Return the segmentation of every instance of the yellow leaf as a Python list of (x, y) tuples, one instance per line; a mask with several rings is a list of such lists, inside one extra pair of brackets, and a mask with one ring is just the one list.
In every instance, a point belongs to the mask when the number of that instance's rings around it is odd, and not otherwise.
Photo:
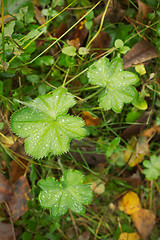
[(104, 193), (105, 189), (105, 183), (101, 181), (97, 180), (98, 181), (93, 181), (90, 186), (93, 191), (94, 192), (100, 195)]
[(135, 192), (131, 191), (130, 191), (122, 197), (118, 202), (118, 207), (122, 212), (123, 210), (126, 214), (130, 215), (140, 210), (141, 209), (141, 205), (140, 200), (138, 196)]
[(145, 69), (144, 64), (139, 64), (135, 66), (135, 70), (141, 75), (142, 75), (146, 74), (146, 70)]
[(82, 113), (82, 117), (84, 120), (87, 126), (99, 126), (100, 124), (100, 119), (98, 117), (94, 117), (87, 111), (83, 111)]
[(136, 233), (127, 233), (123, 232), (125, 233), (121, 233), (118, 239), (119, 240), (139, 240), (140, 238), (138, 234), (139, 233), (134, 232)]
[(134, 223), (137, 230), (143, 239), (146, 239), (152, 230), (155, 224), (155, 217), (154, 213), (150, 210), (144, 209), (140, 208), (142, 209), (139, 209), (139, 211), (135, 212), (134, 211), (132, 215), (131, 216), (132, 220)]
[(17, 139), (18, 137), (14, 135), (12, 136), (14, 137), (10, 136), (4, 136), (0, 137), (1, 142), (7, 147), (8, 147), (12, 146)]
[(141, 136), (137, 141), (136, 137), (134, 137), (131, 138), (131, 142), (130, 147), (128, 145), (127, 148), (128, 149), (124, 154), (124, 158), (125, 162), (127, 162), (130, 167), (133, 167), (139, 163), (143, 161), (144, 157), (144, 156), (149, 154), (149, 148), (147, 138), (143, 136)]

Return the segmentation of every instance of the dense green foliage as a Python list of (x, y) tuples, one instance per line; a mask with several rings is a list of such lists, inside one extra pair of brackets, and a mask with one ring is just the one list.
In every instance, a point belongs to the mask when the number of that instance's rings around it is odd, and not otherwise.
[[(148, 10), (147, 16), (140, 7), (138, 1), (114, 1), (114, 8), (109, 0), (109, 9), (105, 1), (96, 2), (88, 0), (76, 1), (52, 0), (26, 1), (14, 0), (2, 1), (1, 12), (2, 10), (0, 41), (0, 108), (0, 162), (1, 172), (13, 186), (15, 176), (19, 179), (22, 175), (27, 178), (31, 189), (31, 197), (28, 201), (28, 210), (13, 221), (14, 227), (18, 229), (18, 240), (31, 240), (88, 239), (117, 240), (122, 232), (136, 232), (135, 226), (131, 221), (131, 217), (117, 209), (117, 199), (127, 191), (131, 189), (139, 195), (142, 207), (154, 210), (156, 217), (157, 225), (150, 234), (149, 240), (157, 240), (160, 234), (158, 209), (160, 188), (159, 144), (160, 108), (159, 91), (160, 93), (159, 61), (157, 57), (160, 50), (160, 14), (158, 1), (145, 0), (141, 1), (147, 4), (142, 6)], [(1, 222), (9, 223), (9, 216), (3, 203), (0, 209), (2, 215)], [(135, 44), (141, 43), (142, 39), (148, 44), (148, 49), (135, 49)], [(125, 65), (127, 53), (132, 64)], [(129, 162), (135, 163), (134, 167), (129, 166)]]

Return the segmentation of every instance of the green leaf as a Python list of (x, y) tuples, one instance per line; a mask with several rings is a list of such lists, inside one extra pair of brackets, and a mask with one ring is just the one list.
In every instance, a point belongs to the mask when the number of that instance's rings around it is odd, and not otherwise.
[(42, 158), (50, 153), (58, 155), (62, 154), (68, 151), (71, 138), (79, 139), (83, 138), (86, 132), (84, 128), (84, 123), (82, 119), (78, 117), (68, 115), (67, 113), (68, 109), (76, 103), (72, 94), (67, 93), (67, 89), (59, 86), (52, 94), (48, 95), (43, 95), (38, 97), (33, 101), (29, 103), (25, 103), (27, 107), (25, 107), (14, 113), (11, 118), (11, 125), (12, 131), (21, 137), (25, 138), (25, 150), (27, 154), (36, 158)]
[(142, 110), (146, 110), (148, 107), (147, 103), (144, 99), (144, 97), (142, 97), (139, 95), (138, 94), (136, 99), (134, 99), (133, 103), (132, 101), (133, 106), (134, 106), (138, 109)]
[(78, 50), (78, 53), (81, 55), (85, 55), (89, 53), (89, 50), (88, 49), (84, 47), (80, 47)]
[(9, 23), (4, 27), (4, 36), (9, 36), (10, 37), (13, 33), (14, 31), (15, 21), (13, 21)]
[(85, 27), (88, 29), (86, 30), (90, 30), (93, 24), (93, 21), (89, 20), (86, 20), (85, 23)]
[(0, 81), (0, 95), (3, 95), (3, 83), (4, 82)]
[(128, 103), (133, 101), (137, 95), (137, 91), (131, 85), (135, 84), (138, 80), (138, 77), (133, 73), (127, 71), (123, 71), (123, 66), (122, 61), (121, 59), (117, 57), (110, 62), (107, 58), (102, 58), (95, 63), (94, 66), (90, 67), (87, 74), (89, 79), (89, 82), (92, 84), (104, 87), (106, 87), (106, 90), (100, 95), (99, 99), (100, 107), (105, 108), (103, 109), (108, 110), (112, 108), (115, 112), (119, 112), (122, 110), (124, 103)]
[[(87, 21), (91, 21), (94, 17), (94, 12), (92, 10), (91, 12), (87, 14), (85, 18)], [(89, 9), (88, 11), (90, 11)]]
[(33, 83), (39, 83), (40, 79), (39, 75), (32, 74), (34, 75), (28, 75), (26, 76), (27, 80)]
[(119, 49), (123, 48), (124, 44), (122, 40), (121, 39), (117, 39), (114, 44), (116, 48), (120, 48)]
[(38, 29), (33, 29), (35, 30), (30, 31), (26, 36), (23, 41), (23, 43), (29, 40), (30, 39), (32, 39), (38, 35), (40, 34), (38, 33), (40, 33)]
[(54, 61), (54, 58), (51, 56), (41, 56), (43, 57), (39, 57), (35, 62), (36, 65), (41, 66), (44, 64), (44, 65), (49, 66), (53, 65)]
[(88, 184), (84, 185), (82, 184), (84, 180), (84, 177), (82, 173), (76, 170), (75, 171), (71, 170), (66, 170), (60, 180), (60, 182), (54, 179), (56, 178), (52, 177), (54, 178), (48, 178), (45, 180), (43, 179), (38, 182), (38, 184), (42, 189), (42, 190), (39, 195), (39, 200), (41, 207), (45, 208), (50, 210), (51, 214), (52, 217), (59, 216), (64, 214), (67, 212), (68, 208), (72, 211), (76, 213), (81, 214), (85, 212), (85, 207), (81, 204), (83, 204), (87, 205), (91, 203), (93, 197), (91, 188)]
[(141, 75), (139, 76), (146, 74), (146, 70), (144, 64), (139, 64), (135, 66), (136, 73), (137, 72)]
[(64, 53), (66, 55), (71, 56), (75, 56), (76, 54), (76, 48), (73, 46), (67, 46), (69, 47), (65, 47), (62, 49), (62, 53)]
[(150, 158), (150, 161), (148, 160), (143, 161), (144, 168), (145, 167), (147, 168), (143, 170), (142, 173), (145, 174), (146, 178), (149, 180), (157, 179), (160, 175), (160, 156), (157, 157), (156, 155), (152, 155)]
[(125, 121), (128, 122), (133, 123), (134, 122), (139, 118), (141, 118), (139, 117), (143, 114), (141, 112), (137, 111), (138, 110), (134, 108), (133, 107), (131, 111), (127, 113)]
[(112, 90), (107, 90), (99, 96), (99, 106), (105, 110), (110, 110), (112, 107), (113, 111), (114, 111), (118, 113), (121, 112), (125, 102), (126, 103), (132, 102), (132, 101), (135, 97), (137, 94), (137, 93), (134, 87), (130, 86), (131, 87), (120, 89), (116, 89), (116, 88)]
[(125, 54), (131, 49), (127, 46), (123, 46), (120, 50), (121, 55), (122, 54)]

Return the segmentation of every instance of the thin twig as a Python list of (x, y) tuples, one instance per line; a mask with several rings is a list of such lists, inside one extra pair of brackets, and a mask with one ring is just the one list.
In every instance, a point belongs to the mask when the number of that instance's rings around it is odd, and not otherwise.
[(14, 226), (12, 218), (11, 211), (6, 201), (5, 203), (6, 207), (10, 218), (11, 227), (13, 236), (13, 240), (16, 240), (15, 231), (14, 230)]
[(72, 213), (70, 209), (69, 210), (69, 211), (73, 224), (75, 231), (77, 239), (78, 239), (79, 235), (78, 236), (78, 231), (75, 220)]

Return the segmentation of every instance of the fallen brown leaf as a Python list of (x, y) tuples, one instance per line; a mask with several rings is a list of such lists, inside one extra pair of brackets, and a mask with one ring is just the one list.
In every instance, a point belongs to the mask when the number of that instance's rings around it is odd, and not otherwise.
[(59, 24), (58, 27), (54, 29), (51, 33), (52, 34), (57, 38), (58, 38), (62, 35), (67, 31), (67, 26), (65, 22), (63, 22)]
[[(141, 208), (141, 205), (140, 200), (138, 196), (135, 192), (131, 191), (129, 191), (129, 192), (122, 196), (118, 201), (118, 207), (120, 210), (125, 212), (126, 214), (131, 215), (132, 221), (133, 221), (136, 228), (141, 237), (145, 240), (148, 236), (152, 230), (155, 224), (155, 217), (154, 213), (150, 210), (145, 209)], [(120, 239), (122, 240), (124, 238)]]
[(133, 124), (131, 125), (122, 132), (121, 137), (126, 140), (128, 138), (129, 138), (134, 135), (135, 136), (137, 135), (145, 129), (151, 122), (153, 114), (152, 112), (145, 112), (135, 123), (137, 124)]
[(75, 26), (73, 34), (70, 38), (69, 43), (69, 45), (73, 46), (77, 49), (81, 46), (82, 46), (86, 39), (88, 34), (88, 31), (86, 27), (85, 26), (85, 20), (82, 20), (80, 23)]
[[(124, 14), (125, 10), (122, 8), (120, 3), (116, 0), (111, 0), (108, 7), (107, 11), (105, 15), (105, 19), (109, 21), (110, 22), (119, 22), (122, 18)], [(104, 13), (104, 11), (102, 12), (94, 19), (94, 23), (97, 24), (99, 24), (101, 20)], [(106, 0), (104, 0), (104, 1), (106, 5), (108, 1)]]
[(139, 211), (135, 212), (132, 213), (131, 217), (134, 223), (137, 230), (143, 239), (145, 240), (151, 232), (155, 224), (155, 217), (154, 213), (150, 210), (144, 209), (140, 209)]
[(96, 50), (91, 50), (91, 53), (89, 54), (96, 53), (97, 53), (99, 57), (104, 51), (105, 53), (106, 49), (107, 47), (108, 49), (110, 42), (111, 38), (110, 38), (109, 34), (103, 31), (102, 30), (94, 40), (91, 45), (91, 49), (95, 49)]
[(160, 134), (160, 126), (156, 125), (156, 123), (154, 123), (153, 127), (150, 128), (145, 130), (142, 134), (142, 136), (143, 136), (147, 137), (151, 139), (156, 133)]
[(147, 61), (158, 57), (158, 53), (156, 49), (151, 45), (149, 41), (141, 40), (141, 41), (135, 44), (131, 49), (131, 50), (127, 52), (127, 53), (123, 58), (123, 65), (124, 69), (126, 69), (133, 66)]
[(87, 111), (83, 111), (82, 113), (82, 117), (84, 120), (87, 126), (97, 126), (102, 125), (100, 123), (100, 119), (98, 117), (94, 117)]
[(10, 166), (9, 173), (10, 171), (10, 178), (12, 183), (16, 182), (22, 175), (24, 175), (25, 172), (28, 164), (28, 161), (27, 161), (22, 158), (20, 160), (19, 158), (19, 163), (14, 160), (11, 161)]
[(44, 16), (35, 4), (34, 6), (34, 11), (35, 17), (40, 24), (42, 25), (46, 23), (46, 20)]
[(12, 225), (8, 223), (4, 223), (0, 222), (0, 240), (14, 240), (14, 239), (12, 231)]
[(139, 0), (137, 0), (138, 4), (138, 11), (139, 9), (137, 16), (137, 20), (139, 21), (143, 21), (150, 11), (151, 9), (152, 8), (148, 5)]
[(12, 189), (9, 182), (6, 178), (1, 172), (0, 174), (0, 203), (2, 203), (9, 200), (11, 197), (13, 193)]
[(141, 176), (140, 175), (139, 170), (136, 170), (138, 171), (129, 177), (128, 178), (124, 178), (125, 181), (129, 182), (129, 184), (134, 185), (132, 186), (136, 187), (142, 184)]
[(10, 200), (9, 199), (8, 203), (10, 207), (13, 219), (16, 220), (21, 216), (27, 211), (27, 202), (30, 198), (30, 187), (26, 177), (22, 176), (21, 176), (12, 186), (14, 194)]

